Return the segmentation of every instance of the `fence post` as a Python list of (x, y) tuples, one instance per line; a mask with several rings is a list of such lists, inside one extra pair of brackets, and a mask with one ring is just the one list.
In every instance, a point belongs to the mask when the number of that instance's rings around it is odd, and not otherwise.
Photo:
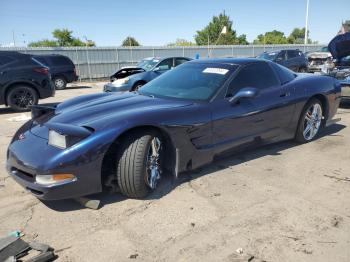
[(81, 82), (81, 76), (80, 65), (78, 53), (78, 49), (76, 46), (75, 50), (76, 56), (76, 63), (78, 68), (79, 82)]
[(255, 46), (253, 44), (252, 48), (253, 47), (252, 51), (253, 55), (254, 58), (255, 56)]
[(152, 48), (153, 52), (153, 57), (155, 57), (155, 48), (154, 47)]
[(116, 46), (116, 58), (117, 62), (116, 60), (118, 67), (118, 71), (120, 68), (119, 55), (118, 49)]
[(184, 58), (185, 54), (185, 47), (183, 45), (183, 55), (182, 55)]
[(89, 80), (92, 81), (91, 72), (90, 63), (88, 51), (88, 47), (84, 47), (86, 48), (86, 55), (88, 67)]

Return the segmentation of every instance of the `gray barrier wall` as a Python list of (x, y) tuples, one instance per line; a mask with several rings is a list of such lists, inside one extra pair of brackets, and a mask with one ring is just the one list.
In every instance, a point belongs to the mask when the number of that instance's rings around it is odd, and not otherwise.
[(70, 47), (48, 48), (37, 48), (15, 47), (8, 48), (0, 47), (0, 51), (18, 51), (30, 54), (59, 54), (67, 56), (75, 63), (77, 72), (81, 79), (93, 79), (107, 77), (122, 67), (133, 65), (143, 58), (154, 56), (160, 57), (173, 56), (184, 56), (193, 58), (198, 54), (200, 58), (207, 58), (209, 52), (211, 57), (254, 57), (265, 51), (271, 51), (283, 49), (299, 49), (305, 52), (319, 50), (323, 45), (246, 45), (234, 45), (230, 46), (201, 46), (179, 47), (135, 47), (131, 48), (125, 47)]

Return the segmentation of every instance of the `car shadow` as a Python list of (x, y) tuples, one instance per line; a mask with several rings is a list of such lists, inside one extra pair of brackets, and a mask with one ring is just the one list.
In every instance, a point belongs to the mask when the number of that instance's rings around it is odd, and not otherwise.
[(59, 92), (67, 90), (82, 89), (88, 89), (92, 88), (92, 86), (82, 85), (74, 85), (72, 86), (66, 86), (64, 89), (60, 90), (56, 90), (56, 92)]
[[(268, 155), (280, 155), (282, 151), (299, 145), (299, 143), (290, 140), (273, 144), (255, 148), (254, 150), (248, 149), (219, 159), (205, 166), (198, 169), (180, 174), (178, 178), (174, 178), (171, 174), (164, 174), (162, 179), (156, 191), (149, 195), (145, 200), (156, 200), (161, 198), (169, 193), (179, 186), (183, 184), (220, 170), (226, 169)], [(49, 208), (59, 212), (64, 212), (82, 209), (86, 208), (73, 199), (67, 200), (49, 201), (41, 201)], [(100, 208), (110, 204), (114, 204), (129, 199), (121, 194), (103, 192), (88, 196), (87, 198), (100, 201)], [(318, 139), (327, 136), (334, 136), (347, 126), (340, 124), (335, 124), (321, 130)]]
[[(0, 115), (11, 114), (15, 113), (19, 114), (23, 113), (26, 114), (24, 113), (29, 113), (32, 111), (29, 109), (25, 111), (20, 112), (16, 111), (9, 107), (2, 107), (4, 108), (0, 108)], [(53, 107), (58, 105), (60, 103), (54, 102), (56, 103), (40, 103), (37, 105), (44, 106)]]

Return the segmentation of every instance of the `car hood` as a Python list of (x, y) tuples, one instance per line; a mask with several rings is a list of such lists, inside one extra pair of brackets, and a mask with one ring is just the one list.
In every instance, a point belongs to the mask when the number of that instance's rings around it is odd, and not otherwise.
[(136, 74), (141, 73), (146, 71), (142, 68), (138, 67), (125, 67), (119, 70), (110, 77), (110, 80), (113, 81), (115, 79), (119, 79), (123, 78)]
[(177, 107), (182, 107), (191, 105), (192, 101), (165, 99), (146, 96), (129, 92), (121, 95), (110, 93), (87, 95), (71, 99), (58, 105), (53, 114), (44, 115), (36, 119), (31, 129), (32, 133), (43, 138), (47, 138), (47, 133), (48, 126), (60, 124), (78, 126), (87, 126), (96, 130), (105, 128), (110, 124), (120, 121), (129, 121), (134, 115), (145, 119), (151, 115), (153, 116), (161, 111)]
[(350, 55), (350, 32), (344, 34), (338, 35), (332, 39), (328, 45), (328, 48), (332, 55), (334, 59), (340, 60), (342, 58)]
[(330, 52), (312, 52), (307, 55), (308, 59), (327, 59), (327, 58), (332, 56)]

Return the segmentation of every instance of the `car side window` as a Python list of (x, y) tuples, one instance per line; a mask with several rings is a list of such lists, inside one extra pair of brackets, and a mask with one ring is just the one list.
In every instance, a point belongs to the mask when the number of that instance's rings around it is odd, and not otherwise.
[(278, 85), (280, 84), (274, 73), (267, 63), (262, 62), (260, 63), (256, 63), (247, 65), (243, 67), (229, 85), (227, 95), (228, 97), (233, 95), (239, 90), (246, 87), (252, 87), (260, 89), (263, 89)]
[(163, 71), (171, 69), (173, 66), (173, 58), (170, 58), (166, 59), (160, 62), (157, 66), (159, 69), (159, 70)]
[(275, 63), (270, 63), (270, 64), (274, 70), (277, 74), (279, 78), (282, 85), (287, 83), (291, 81), (296, 77), (295, 73), (287, 68)]
[(278, 61), (282, 61), (286, 60), (286, 52), (284, 51), (282, 51), (277, 55), (276, 60)]
[(175, 61), (175, 67), (188, 61), (188, 59), (182, 58), (176, 58)]
[(3, 65), (5, 65), (12, 62), (13, 60), (14, 62), (14, 59), (10, 57), (6, 56), (0, 56), (0, 66)]
[(298, 56), (298, 52), (295, 50), (288, 50), (287, 53), (287, 59), (291, 59), (297, 57)]

